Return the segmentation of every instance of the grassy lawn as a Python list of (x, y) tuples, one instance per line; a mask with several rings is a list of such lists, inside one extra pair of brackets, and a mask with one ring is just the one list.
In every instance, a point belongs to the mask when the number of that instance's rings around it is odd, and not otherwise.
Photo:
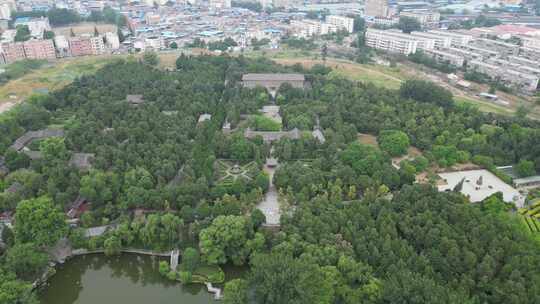
[(506, 115), (511, 115), (514, 111), (506, 107), (491, 103), (487, 101), (483, 101), (478, 99), (473, 99), (468, 97), (460, 96), (455, 96), (454, 99), (457, 103), (466, 103), (475, 105), (478, 109), (485, 112), (489, 112)]
[[(107, 56), (93, 56), (91, 57), (83, 57), (66, 59), (46, 64), (32, 72), (19, 78), (8, 82), (0, 87), (0, 104), (4, 102), (19, 102), (36, 93), (40, 93), (45, 94), (50, 91), (60, 88), (70, 83), (78, 77), (84, 74), (91, 74), (110, 61), (115, 57)], [(14, 98), (8, 99), (9, 95), (14, 95)]]

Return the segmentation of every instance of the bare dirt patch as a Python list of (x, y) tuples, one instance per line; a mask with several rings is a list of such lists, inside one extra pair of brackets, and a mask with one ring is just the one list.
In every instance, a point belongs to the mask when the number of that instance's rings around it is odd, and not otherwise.
[(89, 34), (93, 35), (96, 27), (100, 35), (107, 32), (111, 32), (116, 33), (117, 29), (116, 25), (100, 23), (84, 22), (85, 23), (76, 24), (68, 26), (61, 27), (57, 27), (53, 28), (55, 35), (62, 35), (68, 37), (71, 35), (72, 29), (76, 36), (77, 35), (85, 34)]
[(379, 148), (377, 140), (377, 137), (370, 134), (358, 133), (358, 135), (357, 137), (359, 142), (363, 144), (372, 146), (378, 148)]

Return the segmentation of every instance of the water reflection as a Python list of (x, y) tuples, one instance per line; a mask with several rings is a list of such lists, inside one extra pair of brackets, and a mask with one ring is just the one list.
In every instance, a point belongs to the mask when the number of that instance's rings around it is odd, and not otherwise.
[(50, 280), (47, 286), (39, 291), (40, 304), (93, 304), (97, 303), (104, 304), (145, 304), (149, 303), (170, 304), (176, 303), (189, 304), (204, 304), (215, 303), (210, 295), (204, 290), (202, 285), (183, 285), (167, 280), (159, 275), (158, 268), (160, 258), (130, 254), (126, 254), (116, 257), (108, 257), (98, 254), (73, 258), (64, 265), (58, 267), (57, 272)]

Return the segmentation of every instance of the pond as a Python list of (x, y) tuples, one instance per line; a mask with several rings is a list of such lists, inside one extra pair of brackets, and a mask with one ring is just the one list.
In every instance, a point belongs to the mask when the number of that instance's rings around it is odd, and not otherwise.
[[(57, 272), (39, 292), (40, 304), (149, 304), (201, 304), (218, 303), (213, 300), (213, 296), (207, 292), (202, 284), (183, 285), (179, 283), (169, 281), (158, 273), (158, 264), (161, 258), (132, 254), (123, 254), (117, 257), (108, 257), (101, 254), (93, 254), (73, 258), (57, 268)], [(224, 268), (227, 280), (244, 275), (245, 269), (229, 266)]]

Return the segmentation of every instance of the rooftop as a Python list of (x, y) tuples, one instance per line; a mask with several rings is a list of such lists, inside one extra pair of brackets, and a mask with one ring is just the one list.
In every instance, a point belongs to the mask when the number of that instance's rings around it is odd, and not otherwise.
[(439, 176), (443, 179), (444, 183), (437, 186), (439, 191), (451, 191), (463, 180), (463, 185), (461, 191), (461, 193), (468, 197), (471, 202), (479, 202), (497, 192), (502, 192), (504, 201), (511, 203), (515, 203), (517, 207), (522, 208), (525, 198), (513, 187), (507, 184), (490, 172), (484, 169), (479, 170), (473, 170), (444, 173), (440, 173)]
[(144, 102), (143, 95), (127, 95), (126, 98), (126, 100), (128, 103), (136, 105), (141, 104)]

